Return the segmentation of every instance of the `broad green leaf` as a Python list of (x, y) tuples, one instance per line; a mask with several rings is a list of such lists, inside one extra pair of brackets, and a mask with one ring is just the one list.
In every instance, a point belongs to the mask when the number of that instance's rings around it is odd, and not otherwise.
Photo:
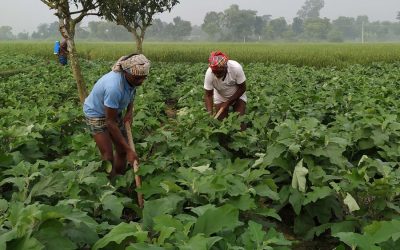
[(2, 186), (7, 183), (10, 183), (17, 187), (19, 191), (25, 191), (26, 187), (25, 189), (26, 182), (26, 178), (22, 177), (9, 177), (4, 179), (0, 182), (0, 186)]
[(333, 236), (337, 237), (343, 242), (354, 249), (356, 249), (356, 247), (358, 247), (363, 250), (380, 250), (382, 249), (374, 244), (374, 243), (369, 236), (361, 235), (356, 233), (350, 232), (341, 232), (334, 235)]
[(161, 181), (160, 185), (167, 193), (172, 192), (177, 193), (183, 190), (182, 189), (182, 188), (173, 182), (169, 180), (166, 180), (162, 182)]
[(83, 211), (77, 209), (73, 209), (71, 206), (65, 205), (54, 206), (42, 205), (40, 208), (42, 212), (41, 217), (42, 220), (63, 218), (70, 221), (77, 225), (81, 223), (83, 223), (87, 225), (91, 230), (95, 230), (97, 226), (98, 225), (96, 221), (85, 212), (81, 212)]
[(215, 205), (211, 204), (207, 204), (205, 205), (193, 208), (190, 210), (193, 212), (198, 216), (200, 217), (202, 215), (208, 210), (210, 209), (214, 209), (215, 207)]
[(250, 170), (249, 168), (249, 174), (246, 176), (240, 175), (243, 176), (245, 179), (246, 183), (250, 183), (255, 181), (262, 180), (264, 175), (269, 175), (270, 173), (270, 171), (265, 169), (254, 169)]
[(276, 158), (280, 157), (281, 154), (286, 151), (287, 147), (281, 144), (274, 144), (274, 145), (268, 148), (267, 151), (266, 155), (264, 158), (264, 164), (267, 166), (271, 165)]
[(154, 245), (149, 244), (145, 243), (134, 243), (130, 245), (124, 250), (165, 250), (165, 248)]
[(249, 210), (254, 209), (257, 207), (254, 200), (249, 194), (246, 194), (239, 197), (240, 198), (235, 197), (231, 198), (227, 203), (228, 204), (230, 204), (242, 211), (246, 211)]
[(102, 198), (102, 202), (104, 210), (108, 210), (115, 218), (119, 218), (121, 217), (124, 206), (123, 207), (122, 200), (124, 200), (115, 196), (116, 195), (109, 194)]
[(182, 201), (183, 199), (182, 197), (175, 195), (171, 195), (164, 198), (158, 199), (157, 200), (145, 201), (143, 212), (143, 227), (147, 229), (152, 227), (154, 223), (153, 220), (156, 216), (164, 214), (168, 214), (176, 210), (178, 203)]
[(12, 164), (13, 163), (13, 159), (12, 155), (6, 154), (1, 153), (0, 156), (0, 167), (3, 166), (7, 166)]
[(97, 228), (91, 228), (86, 224), (82, 222), (83, 223), (73, 223), (73, 222), (67, 225), (66, 224), (65, 234), (74, 242), (79, 244), (83, 244), (92, 245), (96, 243), (99, 239), (96, 229)]
[(0, 234), (0, 250), (6, 250), (6, 244), (7, 242), (18, 238), (17, 231), (18, 230), (14, 229), (13, 230), (6, 232), (2, 234)]
[(163, 228), (164, 227), (170, 227), (175, 228), (179, 231), (183, 231), (183, 227), (182, 222), (181, 222), (174, 217), (170, 215), (166, 214), (163, 215), (160, 215), (154, 218), (154, 228), (155, 230), (159, 230)]
[(8, 208), (8, 204), (7, 200), (3, 199), (0, 199), (0, 214), (3, 214)]
[(114, 242), (117, 244), (119, 244), (127, 238), (133, 236), (139, 231), (141, 231), (140, 225), (136, 223), (132, 223), (128, 224), (124, 222), (116, 226), (108, 233), (102, 238), (97, 241), (94, 245), (92, 249), (93, 250), (101, 249), (107, 246), (109, 243)]
[(331, 226), (331, 223), (326, 223), (328, 224), (323, 224), (319, 226), (314, 227), (310, 230), (309, 230), (305, 236), (306, 241), (307, 240), (312, 240), (316, 235), (317, 237), (319, 236), (323, 233), (327, 231)]
[(238, 226), (242, 224), (238, 219), (239, 214), (239, 210), (230, 205), (226, 205), (216, 208), (211, 208), (207, 210), (204, 214), (200, 216), (195, 224), (192, 235), (203, 234), (208, 236), (214, 233), (219, 232), (222, 230), (234, 230)]
[(254, 222), (255, 221), (249, 221), (248, 226), (248, 231), (250, 235), (251, 240), (256, 243), (257, 247), (259, 247), (262, 243), (266, 235), (266, 231), (265, 233), (262, 228), (262, 225), (259, 224)]
[(354, 231), (358, 224), (357, 221), (341, 221), (343, 222), (333, 223), (332, 222), (331, 231), (331, 235), (336, 234), (340, 232), (354, 232)]
[[(269, 245), (271, 244), (279, 246), (291, 246), (292, 244), (292, 242), (286, 239), (284, 235), (281, 233), (276, 231), (276, 229), (272, 227), (267, 233), (266, 238), (266, 240), (263, 245)], [(289, 250), (288, 248), (284, 247), (274, 247), (273, 249), (277, 248), (275, 249)]]
[(66, 185), (66, 179), (62, 173), (58, 173), (53, 175), (44, 176), (33, 186), (29, 195), (26, 202), (30, 203), (31, 199), (36, 196), (41, 196), (41, 195), (45, 196), (50, 197), (57, 193), (62, 193), (66, 191), (65, 187)]
[(291, 144), (289, 147), (289, 151), (293, 153), (293, 154), (297, 154), (301, 149), (301, 145), (299, 145), (295, 143)]
[(315, 223), (313, 216), (305, 213), (304, 213), (300, 216), (295, 217), (294, 228), (294, 233), (295, 233), (304, 237), (305, 237), (308, 231), (313, 229), (316, 226)]
[(306, 205), (312, 202), (316, 202), (317, 200), (322, 199), (326, 197), (331, 195), (333, 193), (331, 189), (329, 187), (325, 186), (323, 187), (310, 187), (314, 190), (312, 192), (308, 192), (306, 193), (306, 197), (303, 202), (303, 205)]
[(237, 196), (243, 195), (247, 193), (248, 192), (248, 188), (243, 182), (241, 178), (237, 178), (237, 176), (229, 175), (225, 178), (227, 179), (230, 186), (228, 188), (228, 194), (232, 196), (232, 197)]
[(385, 142), (388, 141), (389, 141), (389, 135), (385, 133), (381, 130), (375, 129), (377, 130), (373, 130), (372, 133), (371, 140), (372, 138), (376, 146), (381, 146), (385, 145)]
[(278, 221), (282, 221), (281, 217), (278, 214), (276, 210), (277, 209), (271, 208), (266, 207), (264, 208), (258, 208), (254, 211), (255, 213), (256, 214), (277, 219)]
[(291, 194), (289, 198), (289, 202), (292, 206), (296, 214), (299, 215), (302, 207), (303, 202), (305, 198), (303, 193), (302, 193), (296, 189), (292, 189), (292, 190)]
[(13, 241), (9, 244), (7, 249), (18, 250), (40, 250), (45, 249), (45, 246), (42, 244), (36, 239), (32, 237), (25, 236), (25, 237)]
[(210, 169), (210, 164), (206, 164), (208, 165), (204, 165), (196, 167), (192, 167), (192, 169), (194, 169), (200, 172), (201, 173), (203, 173), (209, 169)]
[(306, 191), (306, 176), (308, 172), (308, 169), (304, 167), (303, 166), (303, 159), (299, 161), (295, 167), (293, 174), (292, 181), (292, 187), (299, 190), (299, 191), (304, 192)]
[(179, 247), (180, 250), (194, 250), (192, 249), (201, 250), (206, 250), (211, 249), (213, 245), (217, 242), (223, 238), (219, 237), (204, 237), (204, 235), (200, 234), (198, 234), (191, 238), (190, 239), (190, 240), (182, 246)]
[(171, 235), (178, 229), (171, 227), (163, 227), (163, 228), (158, 231), (160, 231), (159, 235), (157, 239), (157, 244), (162, 245), (164, 244), (165, 240), (171, 238)]
[(271, 189), (268, 185), (264, 184), (261, 184), (255, 187), (254, 188), (257, 194), (258, 195), (263, 197), (267, 197), (271, 199), (276, 201), (280, 199), (279, 194)]
[(372, 241), (376, 243), (381, 243), (386, 241), (390, 239), (392, 237), (393, 241), (397, 241), (400, 237), (400, 230), (399, 232), (400, 225), (400, 221), (396, 220), (392, 220), (390, 221), (376, 221), (369, 225), (365, 227), (364, 228), (365, 235), (366, 235), (371, 238)]
[(352, 194), (347, 193), (347, 194), (344, 200), (344, 204), (348, 206), (350, 212), (356, 211), (361, 209), (360, 208), (357, 203), (355, 199), (350, 195)]
[(45, 249), (50, 249), (71, 250), (76, 249), (77, 247), (69, 238), (63, 235), (62, 234), (63, 230), (63, 226), (62, 223), (56, 220), (51, 220), (44, 222), (40, 227), (38, 231), (33, 235), (47, 248)]
[(180, 232), (184, 231), (184, 228), (181, 222), (174, 218), (170, 215), (161, 215), (154, 218), (154, 230), (159, 231), (159, 238), (158, 236), (157, 242), (159, 245), (163, 245), (165, 240), (169, 238), (176, 231)]

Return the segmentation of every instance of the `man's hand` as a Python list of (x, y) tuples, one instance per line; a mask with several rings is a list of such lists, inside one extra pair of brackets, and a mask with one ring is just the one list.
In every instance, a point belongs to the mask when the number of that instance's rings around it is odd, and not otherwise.
[(136, 161), (138, 165), (139, 163), (139, 159), (137, 155), (133, 150), (129, 150), (127, 153), (127, 162), (131, 164), (132, 168), (134, 166), (134, 162)]
[(127, 122), (129, 122), (130, 125), (132, 125), (132, 121), (133, 117), (132, 112), (130, 112), (128, 111), (125, 115), (123, 120), (124, 124)]
[(220, 110), (228, 110), (230, 105), (230, 104), (228, 101), (226, 102), (221, 103), (220, 108), (219, 106), (219, 110), (216, 110), (217, 114)]

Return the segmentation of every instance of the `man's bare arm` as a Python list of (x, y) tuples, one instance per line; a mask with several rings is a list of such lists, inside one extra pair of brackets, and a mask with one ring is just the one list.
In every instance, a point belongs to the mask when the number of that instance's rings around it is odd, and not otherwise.
[(204, 100), (205, 104), (205, 106), (208, 112), (212, 115), (213, 113), (213, 90), (205, 90)]

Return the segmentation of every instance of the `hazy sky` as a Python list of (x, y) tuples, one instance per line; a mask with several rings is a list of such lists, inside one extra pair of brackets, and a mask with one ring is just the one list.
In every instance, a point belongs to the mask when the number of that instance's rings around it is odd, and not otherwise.
[[(239, 5), (240, 9), (247, 9), (256, 10), (258, 15), (270, 14), (273, 18), (284, 17), (289, 23), (306, 0), (180, 0), (180, 4), (176, 6), (170, 13), (164, 13), (156, 17), (170, 23), (174, 17), (179, 16), (184, 20), (191, 21), (192, 25), (200, 25), (203, 21), (205, 14), (210, 11), (223, 11), (233, 4)], [(0, 26), (7, 25), (13, 27), (13, 33), (24, 31), (30, 32), (36, 29), (39, 24), (44, 23), (50, 23), (58, 20), (44, 3), (39, 0), (0, 0)], [(321, 12), (321, 17), (327, 17), (331, 19), (335, 19), (339, 16), (348, 16), (355, 17), (359, 15), (368, 15), (371, 21), (395, 21), (396, 14), (400, 9), (400, 0), (325, 0), (325, 6)], [(98, 20), (92, 17), (84, 19), (84, 25), (90, 20)]]

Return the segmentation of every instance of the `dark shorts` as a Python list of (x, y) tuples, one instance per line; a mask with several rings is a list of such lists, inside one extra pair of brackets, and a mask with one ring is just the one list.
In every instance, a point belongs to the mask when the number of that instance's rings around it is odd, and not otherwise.
[[(92, 135), (99, 133), (107, 132), (106, 118), (105, 117), (95, 118), (85, 117), (85, 120), (88, 127)], [(118, 116), (118, 121), (117, 119), (119, 130), (120, 128), (121, 132), (126, 139), (127, 135), (124, 124), (123, 125), (123, 120), (121, 116)]]
[(66, 64), (67, 66), (68, 61), (66, 56), (60, 56), (58, 57), (59, 61), (60, 64), (65, 66)]

